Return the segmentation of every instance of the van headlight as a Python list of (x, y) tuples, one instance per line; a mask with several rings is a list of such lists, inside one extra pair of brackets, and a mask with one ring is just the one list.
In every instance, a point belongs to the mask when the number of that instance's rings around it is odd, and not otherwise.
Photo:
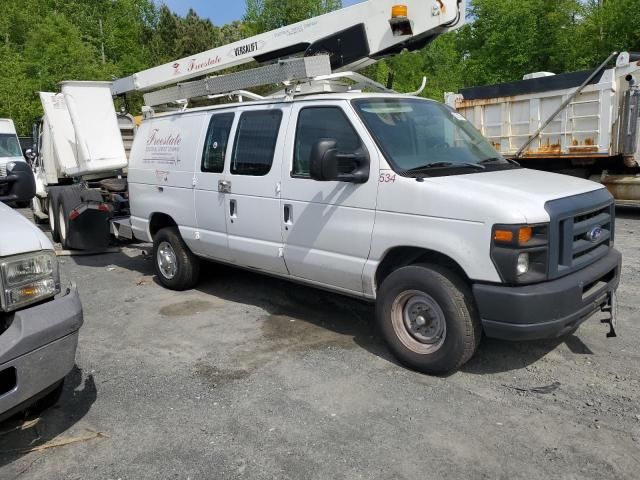
[(60, 290), (58, 262), (54, 252), (50, 251), (42, 251), (28, 254), (12, 256), (0, 260), (0, 284), (1, 292), (0, 301), (1, 309), (6, 312), (12, 311), (33, 303), (55, 296)]
[(541, 282), (547, 279), (549, 247), (548, 242), (548, 224), (537, 224), (535, 225), (494, 225), (492, 232), (491, 257), (503, 282), (514, 285)]

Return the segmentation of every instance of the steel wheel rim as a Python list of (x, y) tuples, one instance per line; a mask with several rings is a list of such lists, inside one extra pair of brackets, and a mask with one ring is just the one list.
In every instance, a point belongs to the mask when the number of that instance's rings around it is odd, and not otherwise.
[(409, 290), (398, 295), (391, 306), (391, 317), (392, 325), (397, 336), (404, 346), (415, 353), (422, 354), (430, 354), (440, 350), (446, 338), (446, 320), (443, 310), (431, 296), (419, 290)]
[(59, 222), (58, 228), (61, 241), (67, 240), (66, 239), (66, 224), (65, 219), (64, 212), (62, 208), (60, 208), (59, 213), (58, 224)]
[(169, 280), (173, 279), (176, 276), (178, 268), (177, 261), (177, 257), (173, 248), (169, 242), (164, 241), (158, 246), (157, 253), (157, 263), (160, 271), (163, 277)]
[(54, 213), (52, 209), (52, 204), (51, 199), (47, 199), (48, 213), (48, 218), (49, 222), (50, 230), (53, 233), (55, 230), (55, 217)]

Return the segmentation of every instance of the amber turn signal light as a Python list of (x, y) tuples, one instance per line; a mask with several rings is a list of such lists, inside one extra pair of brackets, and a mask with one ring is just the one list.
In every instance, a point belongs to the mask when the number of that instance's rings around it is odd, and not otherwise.
[[(514, 230), (496, 229), (494, 232), (494, 241), (501, 243), (513, 243), (515, 238), (515, 234)], [(533, 237), (533, 231), (532, 227), (522, 227), (517, 230), (517, 237), (518, 245), (523, 245), (530, 241)]]
[(519, 229), (518, 236), (518, 241), (519, 245), (523, 245), (525, 244), (533, 238), (533, 229), (530, 227), (523, 227)]
[(495, 230), (494, 235), (494, 239), (496, 242), (505, 243), (512, 243), (513, 241), (514, 236), (512, 231), (510, 230)]

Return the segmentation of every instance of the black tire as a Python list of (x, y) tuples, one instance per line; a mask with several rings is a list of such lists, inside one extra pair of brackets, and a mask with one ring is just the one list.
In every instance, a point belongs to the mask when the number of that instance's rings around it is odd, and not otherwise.
[(69, 249), (72, 247), (69, 243), (69, 231), (70, 225), (69, 216), (72, 211), (82, 203), (81, 192), (81, 188), (78, 186), (69, 186), (60, 190), (58, 194), (58, 220), (56, 223), (58, 230), (58, 237), (63, 249)]
[[(153, 240), (153, 258), (155, 274), (162, 285), (172, 290), (182, 291), (193, 288), (198, 283), (200, 268), (200, 262), (198, 257), (192, 253), (181, 237), (177, 227), (166, 227), (158, 231)], [(165, 268), (161, 267), (161, 257), (166, 259), (166, 256), (161, 254), (161, 247), (165, 252), (167, 249), (167, 245), (170, 246), (169, 257), (172, 250), (174, 258), (167, 264), (176, 266), (175, 271), (171, 275), (169, 266)]]
[(53, 189), (48, 192), (48, 211), (50, 230), (54, 243), (60, 242), (59, 231), (57, 227), (59, 201), (58, 196), (58, 189)]
[(444, 374), (457, 370), (472, 357), (477, 349), (481, 336), (481, 327), (473, 298), (469, 286), (457, 275), (440, 265), (418, 264), (401, 268), (391, 273), (384, 281), (379, 289), (376, 307), (376, 322), (389, 349), (403, 364), (415, 370), (429, 374)]
[(24, 414), (31, 415), (39, 414), (47, 409), (53, 407), (60, 399), (62, 395), (64, 387), (64, 379), (61, 379), (55, 386), (51, 391), (28, 407)]
[(21, 209), (30, 207), (31, 203), (31, 201), (16, 201), (15, 204), (16, 207)]

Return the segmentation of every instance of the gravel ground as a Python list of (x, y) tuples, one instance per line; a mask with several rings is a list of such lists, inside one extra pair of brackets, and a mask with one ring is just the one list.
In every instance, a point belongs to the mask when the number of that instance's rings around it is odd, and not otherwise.
[[(0, 479), (229, 479), (233, 478), (330, 479), (504, 478), (637, 479), (640, 468), (640, 355), (637, 293), (640, 285), (640, 213), (619, 210), (616, 245), (624, 254), (623, 278), (619, 292), (619, 338), (605, 338), (607, 328), (594, 317), (567, 339), (530, 343), (510, 343), (484, 339), (476, 356), (459, 373), (435, 379), (400, 367), (373, 333), (371, 305), (232, 268), (207, 265), (199, 289), (181, 293), (164, 290), (154, 281), (146, 244), (124, 248), (121, 253), (80, 257), (61, 257), (63, 279), (77, 281), (85, 309), (85, 324), (81, 332), (76, 368), (68, 377), (61, 402), (37, 419), (11, 420), (0, 424)], [(25, 450), (50, 442), (87, 438), (101, 431), (105, 436), (25, 454)]]

